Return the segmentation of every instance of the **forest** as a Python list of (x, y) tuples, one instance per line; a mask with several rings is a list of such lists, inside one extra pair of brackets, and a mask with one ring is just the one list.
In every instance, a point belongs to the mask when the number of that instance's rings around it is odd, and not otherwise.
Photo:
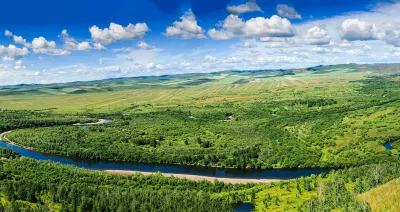
[[(233, 95), (244, 95), (228, 100), (224, 93), (209, 94), (205, 93), (186, 101), (171, 100), (164, 103), (146, 101), (108, 110), (82, 109), (69, 113), (53, 108), (43, 110), (29, 109), (19, 110), (1, 109), (0, 114), (0, 130), (3, 141), (40, 152), (83, 159), (102, 160), (117, 162), (137, 162), (155, 164), (171, 164), (228, 167), (244, 169), (300, 168), (333, 168), (333, 172), (277, 182), (265, 183), (230, 184), (217, 181), (192, 181), (175, 177), (166, 177), (159, 173), (151, 175), (134, 174), (129, 176), (115, 175), (99, 171), (83, 169), (72, 166), (22, 157), (11, 149), (0, 148), (0, 211), (208, 211), (233, 211), (236, 206), (245, 203), (253, 205), (253, 211), (352, 211), (367, 212), (372, 211), (370, 202), (362, 201), (359, 196), (400, 177), (400, 112), (400, 75), (369, 76), (351, 81), (276, 88), (245, 90), (253, 83), (235, 84), (229, 88)], [(200, 85), (194, 84), (192, 90), (147, 90), (134, 92), (152, 93), (165, 92), (169, 96), (181, 92), (196, 92)], [(111, 123), (97, 125), (77, 126), (72, 124), (95, 122), (103, 118), (112, 119)], [(258, 95), (262, 97), (250, 98), (245, 95)], [(123, 101), (115, 97), (112, 102)], [(204, 86), (206, 90), (216, 88)], [(85, 102), (85, 107), (93, 103)], [(84, 94), (75, 94), (77, 98)]]
[(180, 105), (170, 108), (155, 108), (151, 106), (142, 106), (148, 111), (129, 114), (109, 114), (115, 122), (105, 125), (89, 126), (85, 129), (78, 126), (70, 126), (38, 127), (14, 130), (6, 135), (7, 139), (20, 145), (33, 148), (43, 152), (89, 159), (97, 159), (118, 161), (216, 166), (245, 168), (300, 167), (344, 167), (375, 163), (397, 161), (397, 151), (386, 151), (383, 145), (389, 142), (394, 142), (393, 148), (397, 149), (400, 132), (397, 122), (400, 118), (398, 111), (400, 96), (400, 86), (395, 76), (373, 78), (363, 81), (355, 82), (354, 95), (325, 99), (309, 97), (301, 100), (263, 101), (243, 101), (202, 105)]
[(400, 177), (400, 162), (375, 165), (367, 165), (334, 171), (328, 174), (314, 175), (293, 180), (264, 184), (229, 184), (218, 182), (201, 181), (197, 182), (177, 178), (165, 177), (159, 174), (147, 176), (136, 174), (125, 177), (96, 171), (92, 171), (46, 161), (37, 161), (33, 159), (16, 157), (12, 153), (7, 157), (3, 153), (13, 151), (1, 149), (3, 159), (0, 164), (0, 211), (146, 211), (232, 211), (234, 205), (244, 202), (250, 202), (255, 205), (255, 211), (330, 211), (336, 209), (342, 211), (371, 211), (368, 203), (358, 200), (355, 195), (368, 191), (393, 179)]
[(40, 127), (44, 127), (60, 125), (70, 125), (78, 123), (85, 123), (95, 121), (98, 119), (83, 117), (85, 116), (75, 116), (60, 114), (55, 114), (47, 112), (40, 111), (24, 110), (10, 110), (0, 109), (0, 132), (8, 131), (14, 129), (27, 128)]

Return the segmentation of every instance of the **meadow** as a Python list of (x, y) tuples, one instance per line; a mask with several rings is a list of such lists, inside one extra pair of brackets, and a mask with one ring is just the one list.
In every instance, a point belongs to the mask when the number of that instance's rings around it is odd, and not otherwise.
[[(328, 175), (312, 176), (278, 183), (237, 185), (205, 182), (194, 182), (159, 176), (116, 176), (22, 158), (15, 158), (15, 154), (4, 149), (5, 158), (11, 158), (2, 162), (1, 184), (9, 192), (0, 192), (4, 208), (24, 207), (55, 211), (99, 211), (101, 207), (109, 207), (108, 211), (170, 211), (230, 211), (236, 203), (251, 202), (256, 211), (370, 211), (381, 206), (371, 200), (367, 192), (398, 177), (398, 166), (400, 151), (400, 112), (400, 72), (398, 64), (361, 65), (320, 66), (304, 69), (283, 70), (229, 71), (214, 73), (116, 79), (62, 84), (5, 86), (0, 88), (1, 109), (0, 116), (0, 125), (2, 132), (9, 131), (3, 138), (16, 144), (42, 152), (85, 159), (166, 164), (172, 164), (260, 169), (279, 168), (333, 168), (341, 169)], [(32, 177), (36, 174), (28, 167), (39, 167), (44, 178), (60, 169), (67, 170), (75, 181), (69, 181), (77, 187), (61, 186), (65, 179), (60, 175), (52, 185)], [(93, 122), (101, 118), (113, 119), (112, 123), (102, 125), (70, 126), (75, 123)], [(126, 199), (126, 203), (107, 202), (107, 193)], [(32, 184), (37, 191), (26, 197), (21, 189), (27, 184)], [(143, 208), (137, 206), (153, 197), (161, 199)], [(149, 180), (154, 184), (130, 184), (138, 178)], [(383, 146), (392, 141), (393, 150), (388, 150)], [(212, 201), (208, 207), (194, 203)], [(70, 198), (77, 191), (79, 199)], [(65, 189), (65, 196), (56, 196)], [(176, 202), (186, 202), (177, 208)], [(128, 185), (128, 190), (123, 189), (120, 185)], [(115, 208), (117, 204), (124, 205), (121, 209)], [(111, 183), (103, 178), (119, 181)], [(92, 178), (100, 179), (95, 184)], [(169, 181), (165, 185), (159, 181)], [(100, 200), (105, 203), (98, 206)]]

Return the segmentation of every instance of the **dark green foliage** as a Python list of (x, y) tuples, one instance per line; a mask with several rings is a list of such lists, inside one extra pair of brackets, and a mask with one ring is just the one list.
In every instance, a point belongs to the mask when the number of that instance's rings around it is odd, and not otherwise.
[(0, 158), (5, 158), (9, 159), (18, 158), (20, 157), (20, 154), (16, 152), (11, 149), (5, 148), (1, 148), (0, 146)]
[(296, 100), (292, 102), (289, 104), (290, 106), (301, 105), (307, 105), (309, 107), (316, 107), (327, 106), (337, 104), (337, 101), (333, 99), (307, 99), (305, 100)]
[(96, 121), (98, 120), (94, 118), (77, 117), (58, 114), (53, 114), (45, 112), (26, 111), (0, 110), (0, 132), (8, 131), (14, 129), (26, 128), (39, 127), (43, 127), (59, 125), (69, 125), (77, 123), (82, 123)]
[[(49, 162), (41, 162), (25, 158), (4, 161), (0, 167), (0, 181), (1, 191), (13, 202), (21, 200), (41, 205), (45, 205), (45, 197), (50, 197), (51, 201), (62, 205), (61, 211), (182, 211), (231, 211), (233, 204), (242, 202), (246, 200), (246, 196), (234, 192), (254, 187), (254, 184), (238, 185), (226, 184), (218, 182), (213, 183), (205, 181), (197, 182), (181, 179), (164, 177), (160, 175), (148, 176), (137, 174), (126, 177), (113, 175), (95, 171), (91, 171)], [(228, 191), (233, 192), (230, 196), (221, 196), (217, 198), (212, 195)], [(21, 206), (14, 206), (21, 209)]]

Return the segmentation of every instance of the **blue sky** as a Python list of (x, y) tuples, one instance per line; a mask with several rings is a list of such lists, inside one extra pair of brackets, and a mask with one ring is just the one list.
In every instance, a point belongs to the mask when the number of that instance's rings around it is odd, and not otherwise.
[(0, 31), (4, 32), (0, 39), (0, 84), (43, 83), (63, 82), (120, 77), (218, 71), (236, 69), (245, 70), (283, 68), (296, 68), (324, 64), (399, 62), (400, 50), (400, 16), (400, 3), (393, 1), (305, 0), (301, 1), (287, 0), (191, 0), (183, 1), (179, 0), (103, 1), (99, 0), (71, 1), (60, 3), (48, 0), (35, 1), (4, 1), (0, 3), (2, 10), (0, 14)]

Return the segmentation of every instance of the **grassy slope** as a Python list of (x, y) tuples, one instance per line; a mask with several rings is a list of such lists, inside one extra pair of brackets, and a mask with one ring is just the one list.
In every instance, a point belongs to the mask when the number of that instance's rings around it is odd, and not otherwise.
[(380, 212), (387, 212), (398, 211), (400, 208), (400, 201), (399, 203), (400, 195), (400, 179), (396, 179), (391, 181), (368, 192), (362, 194), (358, 196), (358, 199), (363, 201), (367, 201), (371, 206), (373, 211)]
[[(352, 80), (362, 79), (366, 76), (371, 74), (368, 70), (344, 69), (335, 66), (334, 68), (326, 67), (311, 71), (297, 70), (295, 75), (277, 76), (269, 79), (270, 74), (279, 75), (283, 73), (277, 72), (226, 72), (210, 74), (195, 74), (148, 78), (132, 78), (76, 83), (48, 85), (17, 86), (1, 87), (0, 92), (0, 98), (2, 102), (2, 108), (11, 109), (33, 109), (38, 110), (51, 109), (61, 112), (75, 113), (79, 111), (93, 111), (98, 112), (117, 111), (132, 105), (149, 104), (156, 104), (160, 105), (173, 104), (202, 103), (212, 103), (229, 101), (258, 99), (264, 97), (274, 98), (273, 92), (285, 92), (293, 90), (299, 91), (304, 90), (312, 91), (315, 86), (340, 85)], [(252, 79), (250, 83), (240, 84), (232, 84), (237, 80), (246, 78)], [(38, 95), (34, 95), (36, 90), (40, 91)], [(374, 76), (381, 72), (372, 72)], [(187, 83), (193, 81), (193, 85)], [(205, 83), (196, 84), (200, 81)]]

